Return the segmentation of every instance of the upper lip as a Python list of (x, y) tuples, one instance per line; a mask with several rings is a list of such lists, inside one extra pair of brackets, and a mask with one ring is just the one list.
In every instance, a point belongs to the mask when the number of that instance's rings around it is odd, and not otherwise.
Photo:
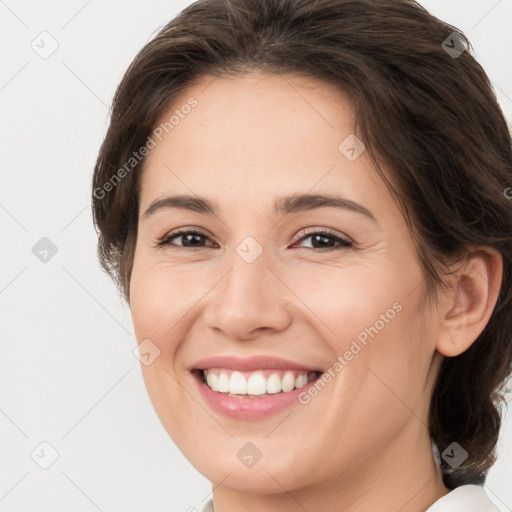
[(269, 356), (262, 355), (243, 358), (232, 356), (216, 356), (200, 360), (190, 367), (191, 370), (202, 370), (215, 367), (219, 368), (223, 368), (241, 371), (251, 371), (263, 369), (281, 369), (285, 370), (322, 371), (321, 369), (315, 368), (280, 358)]

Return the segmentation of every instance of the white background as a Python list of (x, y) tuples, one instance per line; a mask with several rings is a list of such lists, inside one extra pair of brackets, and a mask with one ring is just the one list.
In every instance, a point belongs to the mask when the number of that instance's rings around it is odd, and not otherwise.
[[(129, 310), (122, 304), (112, 282), (101, 272), (96, 257), (96, 238), (90, 211), (90, 182), (94, 162), (107, 126), (108, 106), (120, 78), (139, 49), (190, 1), (148, 0), (128, 3), (117, 0), (26, 1), (0, 0), (0, 142), (1, 161), (0, 216), (2, 239), (0, 258), (1, 399), (0, 408), (0, 511), (25, 511), (191, 511), (201, 509), (210, 492), (211, 484), (188, 463), (162, 427), (147, 397), (139, 365), (132, 352), (136, 345)], [(490, 77), (507, 118), (512, 120), (512, 0), (422, 0), (422, 4), (434, 14), (465, 31), (475, 49), (475, 54)], [(499, 443), (500, 459), (490, 473), (486, 487), (492, 499), (504, 511), (512, 511), (512, 419), (507, 414)], [(40, 468), (29, 455), (45, 440), (56, 449), (60, 457), (46, 470)], [(58, 42), (58, 49), (48, 59), (42, 59), (30, 46), (44, 30)], [(59, 250), (47, 263), (40, 262), (31, 249), (42, 237), (48, 237)]]

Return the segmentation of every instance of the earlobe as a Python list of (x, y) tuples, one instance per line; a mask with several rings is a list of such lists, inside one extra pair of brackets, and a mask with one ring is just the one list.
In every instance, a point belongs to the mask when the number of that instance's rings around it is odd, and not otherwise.
[(456, 279), (451, 293), (445, 297), (440, 310), (440, 328), (436, 348), (440, 353), (448, 357), (457, 356), (469, 348), (482, 332), (488, 323), (497, 301), (502, 279), (503, 266), (501, 254), (491, 247), (478, 247), (470, 253), (463, 265), (456, 273)]

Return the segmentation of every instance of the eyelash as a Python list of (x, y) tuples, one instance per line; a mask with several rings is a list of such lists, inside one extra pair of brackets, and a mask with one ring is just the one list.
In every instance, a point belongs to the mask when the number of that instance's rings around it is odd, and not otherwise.
[[(339, 247), (319, 248), (314, 248), (302, 247), (299, 249), (312, 249), (318, 252), (329, 252), (337, 250), (348, 249), (352, 248), (354, 244), (349, 240), (340, 236), (334, 232), (327, 229), (323, 229), (316, 231), (306, 232), (305, 230), (301, 232), (301, 236), (294, 244), (302, 241), (314, 235), (326, 236), (341, 244)], [(185, 235), (196, 235), (210, 239), (208, 236), (201, 232), (197, 231), (184, 229), (166, 235), (158, 241), (157, 247), (161, 248), (167, 246), (174, 245), (170, 242), (175, 238)], [(194, 249), (199, 250), (207, 247), (186, 247), (177, 245), (176, 247), (183, 249)]]

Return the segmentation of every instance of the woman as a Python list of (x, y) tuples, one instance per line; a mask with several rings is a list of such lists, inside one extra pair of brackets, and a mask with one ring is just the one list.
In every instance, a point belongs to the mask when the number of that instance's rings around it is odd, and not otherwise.
[(190, 462), (213, 483), (213, 496), (204, 511), (425, 511), (496, 510), (481, 487), (494, 458), (500, 425), (501, 391), (512, 365), (511, 308), (512, 203), (505, 192), (512, 182), (511, 136), (486, 74), (473, 57), (465, 36), (411, 0), (199, 0), (184, 10), (141, 50), (122, 79), (113, 102), (111, 123), (98, 157), (93, 180), (93, 208), (102, 265), (117, 282), (131, 309), (147, 391), (164, 427)]

